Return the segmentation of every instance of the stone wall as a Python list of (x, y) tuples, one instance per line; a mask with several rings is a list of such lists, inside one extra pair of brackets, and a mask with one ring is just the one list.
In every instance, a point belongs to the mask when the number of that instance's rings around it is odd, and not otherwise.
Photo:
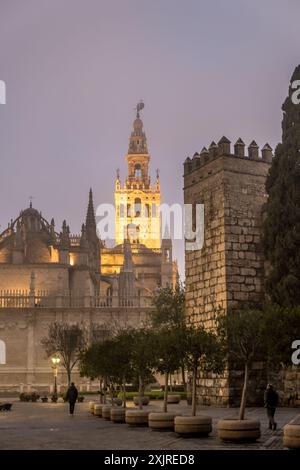
[[(132, 308), (110, 308), (55, 309), (46, 308), (20, 309), (14, 309), (4, 308), (0, 309), (0, 340), (4, 341), (6, 348), (6, 364), (0, 364), (0, 391), (23, 390), (49, 391), (53, 384), (53, 375), (50, 361), (42, 347), (41, 340), (46, 335), (50, 324), (55, 321), (65, 321), (71, 324), (82, 323), (90, 332), (94, 325), (102, 329), (107, 329), (107, 326), (113, 327), (117, 325), (139, 327), (146, 318), (149, 309)], [(91, 388), (97, 389), (97, 382), (93, 384), (87, 378), (80, 378), (77, 370), (75, 368), (73, 378), (80, 388), (84, 390)], [(58, 386), (66, 388), (67, 380), (64, 369), (60, 367), (58, 378)]]
[(35, 288), (37, 291), (41, 290), (51, 292), (65, 291), (69, 289), (69, 271), (67, 266), (61, 265), (56, 263), (50, 264), (33, 264), (35, 265), (25, 264), (16, 265), (8, 264), (0, 264), (0, 290), (29, 290), (30, 284), (31, 274), (35, 273)]
[[(186, 306), (187, 314), (191, 321), (201, 322), (209, 329), (213, 328), (215, 315), (242, 304), (246, 304), (256, 306), (264, 299), (264, 261), (261, 243), (262, 210), (266, 199), (265, 183), (271, 160), (271, 149), (264, 147), (263, 156), (259, 158), (258, 151), (252, 142), (249, 148), (249, 155), (244, 157), (244, 143), (238, 149), (235, 145), (235, 154), (230, 154), (230, 142), (224, 137), (218, 145), (212, 144), (208, 152), (205, 148), (200, 155), (196, 154), (185, 162), (184, 187), (184, 203), (189, 204), (204, 204), (204, 245), (201, 250), (185, 252), (186, 269)], [(222, 377), (210, 376), (199, 378), (199, 390), (204, 402), (223, 404), (233, 404), (240, 392), (243, 372), (229, 368)], [(260, 403), (265, 383), (264, 372), (255, 366), (250, 376), (251, 401)]]

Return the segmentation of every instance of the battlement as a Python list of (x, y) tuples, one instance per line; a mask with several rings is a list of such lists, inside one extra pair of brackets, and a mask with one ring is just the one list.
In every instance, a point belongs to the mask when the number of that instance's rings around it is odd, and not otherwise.
[(204, 146), (200, 153), (196, 152), (192, 158), (187, 157), (184, 163), (184, 175), (189, 174), (195, 170), (223, 156), (228, 157), (240, 158), (253, 161), (271, 163), (273, 156), (273, 151), (271, 147), (267, 142), (259, 153), (259, 147), (254, 140), (249, 144), (247, 155), (245, 155), (245, 144), (241, 138), (239, 138), (234, 145), (233, 153), (231, 153), (231, 142), (227, 137), (223, 136), (216, 145), (213, 140), (208, 149)]

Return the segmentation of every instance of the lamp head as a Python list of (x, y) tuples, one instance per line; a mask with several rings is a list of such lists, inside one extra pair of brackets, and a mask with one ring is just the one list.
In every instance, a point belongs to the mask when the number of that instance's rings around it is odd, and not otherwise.
[(58, 365), (60, 362), (60, 358), (57, 356), (55, 356), (51, 358), (51, 360), (54, 366)]

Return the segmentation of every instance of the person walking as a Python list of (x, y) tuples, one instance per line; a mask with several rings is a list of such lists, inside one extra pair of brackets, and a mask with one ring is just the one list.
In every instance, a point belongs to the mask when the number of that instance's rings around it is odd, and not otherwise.
[(274, 417), (277, 405), (278, 405), (278, 393), (276, 392), (271, 384), (268, 384), (264, 394), (264, 406), (265, 406), (267, 410), (267, 414), (269, 421), (269, 429), (275, 431), (277, 427), (277, 423), (275, 422)]
[(73, 382), (72, 382), (69, 388), (68, 387), (66, 398), (69, 403), (69, 409), (70, 415), (73, 415), (74, 413), (75, 405), (78, 395), (78, 391)]

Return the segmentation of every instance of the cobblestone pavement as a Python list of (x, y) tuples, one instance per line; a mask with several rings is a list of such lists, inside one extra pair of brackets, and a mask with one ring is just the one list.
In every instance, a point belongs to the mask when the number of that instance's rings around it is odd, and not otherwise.
[[(88, 411), (88, 402), (76, 405), (75, 415), (72, 417), (68, 415), (68, 404), (38, 403), (22, 403), (14, 400), (12, 412), (0, 412), (0, 449), (88, 449), (120, 450), (125, 449), (181, 450), (222, 449), (283, 449), (282, 440), (282, 427), (300, 412), (300, 408), (278, 408), (276, 415), (276, 420), (278, 424), (278, 429), (275, 433), (268, 429), (265, 408), (251, 408), (247, 410), (247, 417), (260, 420), (262, 433), (261, 437), (257, 443), (240, 445), (221, 442), (217, 437), (216, 426), (218, 419), (237, 415), (237, 409), (206, 407), (198, 407), (198, 414), (204, 414), (213, 417), (213, 431), (210, 437), (204, 438), (181, 438), (172, 432), (164, 432), (152, 431), (146, 427), (140, 428), (130, 427), (125, 424), (115, 424), (93, 416)], [(184, 414), (190, 414), (190, 408), (183, 401), (183, 404), (169, 406), (169, 410), (175, 410)], [(148, 408), (152, 410), (159, 410), (161, 403), (153, 401)]]

